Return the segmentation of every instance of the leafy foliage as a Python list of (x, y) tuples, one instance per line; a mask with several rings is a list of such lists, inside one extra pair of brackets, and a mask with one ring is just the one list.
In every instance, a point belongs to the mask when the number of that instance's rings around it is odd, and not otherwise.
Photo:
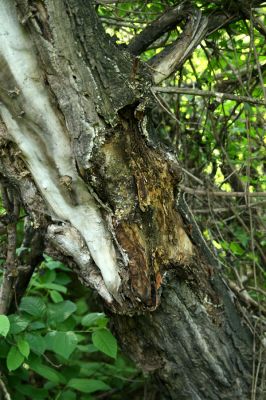
[[(45, 260), (33, 276), (26, 295), (22, 299), (17, 313), (8, 316), (0, 315), (0, 346), (1, 370), (8, 378), (7, 385), (14, 400), (23, 400), (33, 396), (37, 399), (76, 399), (86, 393), (86, 399), (93, 398), (93, 393), (102, 392), (112, 392), (117, 393), (135, 390), (142, 382), (135, 382), (130, 380), (139, 374), (117, 350), (117, 341), (107, 327), (109, 319), (102, 313), (90, 311), (84, 295), (76, 299), (71, 288), (72, 275), (70, 270), (64, 265), (45, 255)], [(72, 300), (64, 299), (68, 295)]]
[[(187, 196), (187, 200), (209, 244), (215, 248), (230, 284), (240, 294), (244, 292), (253, 313), (249, 323), (257, 328), (257, 311), (265, 310), (266, 277), (265, 268), (265, 218), (262, 213), (266, 200), (248, 196), (249, 192), (265, 192), (265, 107), (241, 100), (243, 96), (257, 100), (265, 100), (265, 79), (266, 63), (265, 34), (266, 6), (255, 1), (256, 5), (245, 18), (245, 9), (239, 11), (241, 16), (217, 31), (209, 33), (179, 70), (163, 83), (163, 87), (209, 91), (217, 95), (205, 96), (183, 93), (165, 93), (155, 97), (150, 112), (154, 127), (154, 138), (176, 152), (184, 172), (184, 186), (203, 192)], [(17, 312), (8, 316), (0, 315), (0, 347), (1, 369), (7, 378), (7, 385), (14, 400), (23, 400), (28, 398), (65, 400), (92, 399), (100, 392), (104, 392), (113, 399), (126, 398), (144, 382), (134, 380), (138, 373), (120, 353), (115, 339), (108, 328), (108, 318), (102, 313), (91, 310), (84, 293), (77, 297), (72, 284), (73, 276), (69, 268), (45, 255), (45, 260), (33, 276), (26, 294), (21, 301)], [(173, 0), (115, 2), (110, 5), (100, 1), (95, 1), (98, 14), (107, 32), (115, 43), (123, 49), (148, 25), (179, 2)], [(147, 63), (165, 47), (172, 44), (181, 36), (184, 23), (183, 19), (179, 25), (173, 27), (141, 53), (141, 60)], [(188, 2), (200, 10), (203, 15), (214, 15), (217, 8), (227, 12), (237, 1), (194, 1)], [(225, 192), (242, 193), (242, 196), (214, 197), (212, 192)], [(17, 249), (18, 257), (31, 252), (20, 244)], [(239, 100), (223, 99), (219, 93), (238, 95)], [(5, 253), (6, 234), (0, 237), (2, 253)], [(16, 230), (21, 239), (23, 232), (23, 224), (19, 223)], [(239, 2), (238, 7), (246, 3)]]

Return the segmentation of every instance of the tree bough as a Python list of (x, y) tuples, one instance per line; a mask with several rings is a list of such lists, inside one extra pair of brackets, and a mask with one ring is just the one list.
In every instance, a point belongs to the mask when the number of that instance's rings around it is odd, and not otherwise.
[[(24, 206), (36, 229), (40, 226), (45, 230), (47, 239), (62, 256), (75, 263), (78, 275), (85, 284), (94, 287), (108, 305), (117, 335), (123, 346), (144, 370), (154, 372), (162, 385), (165, 398), (196, 399), (247, 399), (249, 394), (252, 352), (252, 336), (248, 328), (244, 326), (234, 296), (219, 275), (219, 266), (215, 257), (209, 257), (209, 251), (190, 214), (180, 199), (181, 169), (173, 156), (155, 144), (151, 138), (153, 129), (149, 114), (150, 92), (153, 82), (148, 68), (123, 49), (114, 45), (101, 26), (92, 4), (79, 0), (46, 0), (40, 1), (18, 0), (2, 0), (0, 12), (0, 78), (1, 152), (1, 173), (17, 187)], [(193, 48), (208, 32), (206, 19), (198, 13), (199, 23), (186, 26), (195, 40), (184, 54), (188, 55)], [(176, 68), (176, 59), (172, 52), (170, 59), (159, 60), (156, 82), (160, 80), (165, 72), (168, 77)]]

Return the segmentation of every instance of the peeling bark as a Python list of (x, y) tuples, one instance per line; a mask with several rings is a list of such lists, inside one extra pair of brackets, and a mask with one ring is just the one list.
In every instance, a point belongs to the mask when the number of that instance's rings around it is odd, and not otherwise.
[[(179, 184), (182, 177), (176, 158), (153, 143), (151, 137), (152, 127), (149, 120), (149, 110), (151, 78), (145, 67), (126, 52), (115, 47), (104, 33), (91, 4), (80, 0), (34, 1), (18, 0), (16, 11), (14, 1), (3, 0), (0, 12), (0, 114), (3, 122), (1, 132), (1, 173), (14, 182), (18, 189), (25, 208), (35, 223), (46, 230), (46, 238), (61, 254), (74, 262), (78, 274), (84, 283), (95, 288), (108, 305), (117, 335), (126, 350), (144, 370), (154, 372), (162, 385), (165, 398), (196, 399), (248, 399), (251, 370), (252, 340), (250, 332), (241, 322), (241, 317), (230, 291), (219, 276), (219, 266), (215, 257), (210, 257), (210, 252), (186, 206), (180, 200)], [(9, 156), (15, 152), (19, 154), (13, 166)]]

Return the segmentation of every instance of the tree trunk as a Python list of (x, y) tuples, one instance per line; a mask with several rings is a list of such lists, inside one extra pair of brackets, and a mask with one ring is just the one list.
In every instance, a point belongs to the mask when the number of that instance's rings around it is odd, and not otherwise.
[[(19, 190), (21, 201), (32, 223), (32, 229), (46, 237), (47, 243), (72, 264), (84, 284), (95, 288), (104, 300), (111, 314), (115, 331), (124, 349), (144, 371), (153, 372), (161, 385), (161, 398), (178, 399), (249, 399), (251, 388), (253, 338), (247, 326), (242, 323), (240, 308), (219, 274), (219, 265), (200, 233), (179, 189), (181, 171), (174, 157), (152, 142), (152, 125), (149, 115), (151, 77), (146, 67), (123, 49), (118, 48), (104, 32), (90, 3), (79, 0), (36, 1), (22, 0), (2, 0), (0, 12), (0, 57), (1, 173), (8, 191), (12, 185)], [(14, 285), (22, 296), (19, 272)], [(32, 267), (24, 278), (24, 284), (32, 272)], [(32, 259), (38, 260), (36, 253)]]

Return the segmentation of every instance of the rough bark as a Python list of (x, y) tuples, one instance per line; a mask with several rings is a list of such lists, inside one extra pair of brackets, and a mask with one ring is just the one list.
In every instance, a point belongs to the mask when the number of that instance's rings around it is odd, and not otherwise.
[(154, 144), (151, 138), (152, 127), (149, 120), (149, 90), (151, 79), (145, 67), (126, 52), (116, 47), (105, 34), (90, 3), (77, 0), (16, 1), (3, 0), (0, 11), (0, 67), (0, 114), (2, 119), (1, 138), (1, 173), (17, 187), (24, 206), (36, 229), (45, 229), (47, 241), (63, 255), (74, 262), (79, 276), (85, 284), (94, 287), (105, 301), (112, 316), (117, 335), (125, 349), (142, 368), (155, 374), (162, 386), (162, 397), (174, 399), (245, 399), (249, 396), (252, 365), (252, 337), (248, 329), (241, 321), (241, 315), (230, 291), (220, 278), (218, 262), (206, 245), (178, 188), (181, 177), (180, 169), (174, 157)]

